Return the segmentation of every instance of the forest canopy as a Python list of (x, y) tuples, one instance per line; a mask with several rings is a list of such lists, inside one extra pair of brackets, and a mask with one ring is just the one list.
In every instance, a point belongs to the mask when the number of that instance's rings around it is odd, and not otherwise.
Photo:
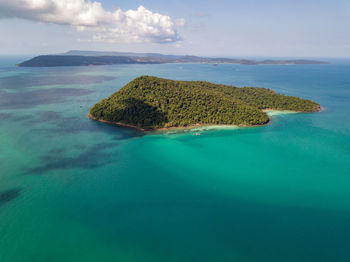
[(247, 126), (262, 125), (269, 122), (269, 118), (263, 109), (286, 110), (301, 112), (315, 112), (320, 110), (320, 105), (313, 101), (276, 93), (270, 89), (249, 87), (239, 87), (217, 84), (201, 81), (177, 81), (148, 76), (142, 76), (135, 79), (107, 98), (94, 105), (90, 110), (90, 115), (93, 119), (132, 126), (146, 130), (175, 127), (183, 127), (195, 125), (234, 125)]

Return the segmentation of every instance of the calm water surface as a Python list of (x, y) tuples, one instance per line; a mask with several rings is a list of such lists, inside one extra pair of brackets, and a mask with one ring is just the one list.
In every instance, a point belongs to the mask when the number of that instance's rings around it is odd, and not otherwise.
[[(0, 262), (117, 261), (157, 262), (174, 261), (238, 261), (298, 262), (323, 261), (350, 262), (350, 61), (334, 61), (331, 65), (265, 66), (176, 64), (170, 65), (123, 65), (92, 67), (33, 68), (17, 68), (12, 66), (25, 58), (1, 57), (0, 62)], [(95, 103), (111, 94), (136, 77), (144, 74), (175, 79), (192, 80), (204, 80), (231, 85), (267, 87), (282, 93), (315, 100), (325, 108), (322, 113), (275, 115), (271, 124), (264, 127), (227, 130), (202, 131), (201, 136), (194, 136), (194, 131), (145, 135), (136, 131), (90, 121), (87, 116), (89, 108)]]

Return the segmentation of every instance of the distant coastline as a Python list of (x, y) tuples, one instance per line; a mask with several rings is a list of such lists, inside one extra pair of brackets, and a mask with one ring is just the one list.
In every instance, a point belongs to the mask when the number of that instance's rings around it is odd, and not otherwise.
[(279, 60), (273, 60), (269, 59), (263, 60), (243, 59), (225, 58), (216, 58), (192, 56), (188, 55), (184, 56), (170, 55), (166, 55), (154, 53), (134, 53), (112, 52), (77, 51), (70, 51), (66, 53), (54, 55), (40, 55), (17, 65), (21, 67), (48, 67), (71, 66), (94, 66), (103, 65), (126, 64), (155, 64), (178, 63), (197, 63), (218, 65), (219, 64), (231, 64), (254, 65), (285, 65), (328, 64), (328, 62), (303, 59)]

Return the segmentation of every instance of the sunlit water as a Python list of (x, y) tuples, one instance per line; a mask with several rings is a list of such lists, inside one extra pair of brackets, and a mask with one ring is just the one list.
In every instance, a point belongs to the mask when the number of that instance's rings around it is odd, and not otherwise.
[[(323, 261), (350, 261), (350, 62), (336, 61), (329, 65), (267, 66), (178, 64), (160, 65), (123, 65), (92, 67), (20, 68), (12, 66), (24, 58), (0, 58), (0, 262), (122, 261), (154, 262), (177, 261), (238, 261), (298, 262)], [(266, 87), (282, 93), (315, 100), (325, 108), (321, 113), (272, 115), (272, 123), (264, 127), (204, 130), (192, 130), (144, 135), (137, 131), (95, 122), (86, 117), (92, 104), (108, 96), (136, 77), (145, 74), (174, 79), (191, 80), (203, 80), (232, 85)]]

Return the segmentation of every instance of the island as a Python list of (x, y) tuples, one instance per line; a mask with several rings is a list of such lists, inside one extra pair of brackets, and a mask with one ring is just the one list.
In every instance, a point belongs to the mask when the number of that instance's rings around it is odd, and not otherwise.
[(284, 65), (317, 64), (327, 64), (327, 62), (321, 61), (300, 59), (288, 60), (260, 60), (246, 59), (202, 57), (187, 55), (183, 56), (173, 55), (166, 55), (155, 53), (141, 53), (119, 52), (108, 52), (86, 51), (73, 50), (62, 54), (50, 55), (40, 55), (17, 65), (21, 67), (47, 67), (70, 66), (92, 66), (103, 65), (126, 64), (153, 64), (176, 63), (200, 63), (217, 65), (220, 64), (232, 64), (255, 65)]
[(178, 81), (149, 76), (140, 76), (127, 84), (109, 97), (95, 104), (90, 110), (89, 117), (98, 121), (136, 128), (143, 131), (176, 128), (186, 128), (194, 126), (221, 125), (250, 126), (265, 125), (271, 120), (264, 110), (286, 110), (298, 112), (316, 112), (320, 110), (320, 105), (313, 101), (276, 93), (270, 89), (249, 87), (238, 87), (212, 83), (203, 81)]

